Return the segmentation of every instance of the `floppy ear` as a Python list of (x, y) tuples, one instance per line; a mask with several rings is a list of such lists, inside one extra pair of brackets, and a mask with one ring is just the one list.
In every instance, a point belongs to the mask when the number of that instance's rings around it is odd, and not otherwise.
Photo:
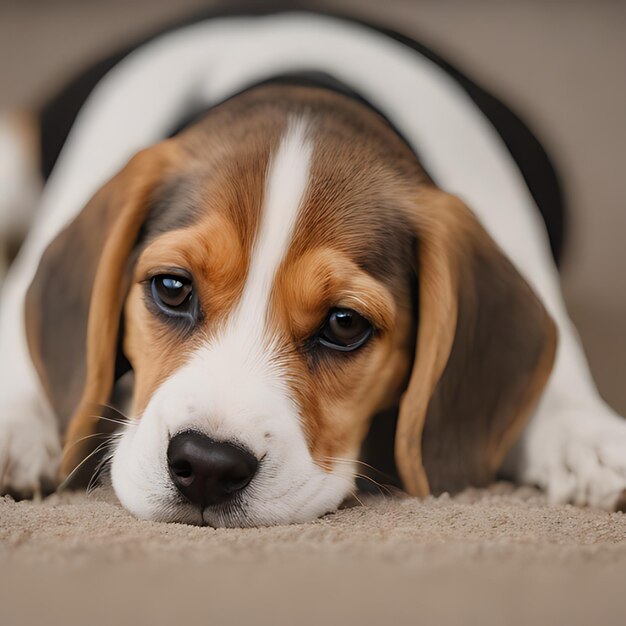
[(492, 482), (507, 452), (521, 431), (549, 376), (556, 351), (556, 327), (531, 289), (460, 200), (434, 188), (424, 191), (418, 201), (414, 215), (417, 246), (417, 268), (419, 279), (419, 321), (415, 359), (408, 386), (401, 400), (395, 446), (396, 462), (406, 490), (414, 495), (457, 491), (468, 485), (481, 486)]
[(107, 404), (114, 385), (120, 318), (130, 279), (129, 257), (136, 243), (149, 209), (152, 191), (174, 159), (175, 149), (170, 142), (165, 142), (136, 155), (123, 170), (99, 190), (78, 216), (50, 245), (45, 252), (27, 294), (25, 307), (27, 338), (32, 358), (51, 404), (66, 431), (64, 456), (61, 471), (65, 477), (77, 465), (85, 448), (75, 443), (96, 431), (97, 422), (91, 415), (94, 405)]

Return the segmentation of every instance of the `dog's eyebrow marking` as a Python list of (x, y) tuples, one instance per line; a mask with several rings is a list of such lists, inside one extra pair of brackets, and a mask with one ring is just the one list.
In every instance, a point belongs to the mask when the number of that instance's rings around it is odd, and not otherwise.
[(256, 319), (257, 323), (264, 324), (275, 275), (289, 248), (302, 202), (308, 185), (312, 152), (312, 143), (307, 137), (307, 124), (304, 119), (289, 120), (287, 129), (276, 152), (270, 159), (265, 185), (264, 198), (258, 234), (254, 245), (248, 275), (237, 312), (237, 318)]
[(157, 186), (153, 193), (153, 198), (147, 220), (142, 227), (139, 238), (147, 243), (164, 233), (181, 228), (187, 227), (199, 220), (202, 214), (200, 199), (197, 192), (198, 186), (197, 180), (180, 176), (169, 179)]

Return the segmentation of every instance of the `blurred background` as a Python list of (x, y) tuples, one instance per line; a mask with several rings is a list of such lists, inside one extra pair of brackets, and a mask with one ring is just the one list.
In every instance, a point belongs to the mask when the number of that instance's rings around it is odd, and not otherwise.
[[(563, 287), (570, 313), (579, 330), (600, 391), (612, 406), (626, 416), (626, 247), (623, 240), (626, 233), (626, 73), (626, 3), (622, 0), (345, 0), (323, 1), (310, 0), (309, 5), (349, 12), (403, 32), (432, 48), (517, 112), (538, 136), (554, 161), (561, 176), (570, 215), (562, 273)], [(75, 72), (138, 37), (198, 9), (226, 3), (207, 0), (0, 0), (0, 109), (33, 107)]]

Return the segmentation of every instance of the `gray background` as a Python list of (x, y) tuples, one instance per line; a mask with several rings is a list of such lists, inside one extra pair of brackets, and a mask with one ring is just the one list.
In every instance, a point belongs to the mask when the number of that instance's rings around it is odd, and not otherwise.
[[(601, 393), (621, 414), (626, 414), (626, 250), (622, 242), (626, 227), (626, 179), (624, 151), (626, 144), (626, 36), (626, 2), (567, 0), (471, 0), (337, 0), (317, 5), (350, 11), (404, 32), (433, 47), (485, 87), (515, 107), (541, 139), (560, 169), (571, 211), (570, 229), (562, 275), (564, 292), (572, 316), (579, 329)], [(37, 102), (74, 71), (141, 34), (199, 7), (217, 4), (208, 0), (0, 0), (0, 108), (26, 107)]]

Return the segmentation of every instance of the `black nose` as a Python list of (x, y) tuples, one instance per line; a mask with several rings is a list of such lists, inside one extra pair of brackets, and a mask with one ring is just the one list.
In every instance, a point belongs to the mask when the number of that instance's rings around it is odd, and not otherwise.
[(169, 471), (175, 485), (182, 495), (194, 504), (204, 507), (225, 501), (248, 484), (257, 470), (258, 462), (254, 456), (242, 448), (226, 443), (216, 442), (199, 433), (190, 431), (175, 435), (170, 441), (167, 452)]

